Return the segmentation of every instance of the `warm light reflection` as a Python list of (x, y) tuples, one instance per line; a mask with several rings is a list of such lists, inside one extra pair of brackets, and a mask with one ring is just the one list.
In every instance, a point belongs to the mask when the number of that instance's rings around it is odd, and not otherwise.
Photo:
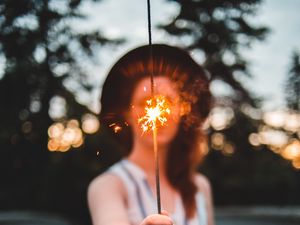
[(295, 139), (293, 139), (290, 144), (289, 144), (283, 149), (281, 153), (282, 157), (284, 157), (284, 158), (289, 160), (293, 160), (297, 158), (300, 158), (300, 144), (299, 140)]
[(90, 134), (96, 133), (99, 129), (100, 125), (99, 121), (96, 116), (95, 116), (91, 114), (85, 114), (82, 118), (82, 128), (85, 133)]
[(121, 131), (122, 129), (122, 127), (117, 125), (116, 125), (113, 127), (114, 133), (117, 133)]
[(67, 122), (65, 127), (63, 123), (55, 123), (48, 128), (48, 133), (49, 137), (48, 144), (48, 150), (51, 151), (56, 151), (65, 152), (69, 150), (72, 147), (76, 148), (81, 146), (83, 143), (83, 134), (80, 128), (79, 127), (79, 123), (78, 121), (73, 119), (68, 121)]
[(268, 112), (264, 113), (263, 119), (266, 124), (270, 126), (278, 128), (284, 126), (286, 119), (286, 113), (283, 111), (270, 111), (272, 112)]
[(288, 137), (286, 133), (282, 131), (273, 129), (267, 126), (262, 126), (258, 134), (258, 139), (261, 144), (263, 144), (275, 147), (280, 148), (287, 144), (288, 140)]
[(250, 134), (248, 139), (250, 144), (254, 146), (259, 146), (261, 144), (260, 141), (259, 134), (255, 133), (252, 133)]
[(225, 144), (222, 152), (224, 153), (222, 154), (228, 155), (232, 155), (234, 152), (234, 148), (233, 144), (232, 144), (228, 142), (225, 143), (227, 144)]
[(214, 133), (211, 137), (211, 139), (212, 147), (217, 150), (221, 150), (224, 146), (225, 142), (225, 137), (222, 133), (216, 132), (218, 133)]
[(52, 138), (59, 138), (62, 134), (64, 130), (64, 125), (61, 123), (57, 123), (53, 124), (53, 125), (49, 127), (48, 132), (49, 137)]
[(228, 156), (232, 155), (235, 151), (235, 147), (233, 143), (232, 143), (227, 140), (226, 139), (225, 135), (220, 132), (216, 132), (212, 134), (211, 139), (211, 146), (216, 150), (220, 150), (223, 155)]
[(111, 127), (113, 129), (114, 133), (117, 133), (121, 131), (122, 129), (123, 128), (119, 125), (115, 123), (113, 123), (108, 126)]
[(300, 129), (300, 115), (295, 113), (291, 113), (287, 115), (287, 117), (284, 127), (285, 130), (292, 132), (298, 132), (296, 131)]
[[(263, 117), (264, 124), (259, 127), (258, 133), (253, 133), (249, 136), (249, 140), (250, 144), (254, 146), (265, 145), (272, 151), (277, 154), (281, 155), (285, 159), (290, 161), (295, 169), (300, 169), (300, 140), (299, 142), (300, 134), (300, 114), (294, 111), (275, 111), (271, 112), (266, 112)], [(295, 138), (296, 135), (299, 138)]]
[(171, 113), (169, 103), (166, 98), (162, 95), (159, 95), (146, 101), (145, 114), (145, 116), (141, 117), (138, 121), (141, 125), (141, 127), (144, 132), (149, 130), (153, 130), (157, 128), (159, 126), (163, 126), (167, 121), (167, 116)]
[(300, 157), (297, 158), (292, 161), (292, 163), (293, 167), (297, 169), (300, 169)]
[(286, 131), (295, 132), (300, 129), (300, 117), (299, 113), (284, 111), (270, 111), (272, 112), (268, 112), (264, 113), (263, 119), (264, 123), (275, 128), (282, 128), (286, 130)]
[(209, 149), (206, 137), (205, 139), (201, 138), (200, 139), (198, 143), (199, 150), (201, 155), (204, 156), (208, 154), (209, 153)]
[(231, 123), (234, 117), (234, 113), (231, 107), (216, 107), (212, 109), (212, 110), (209, 117), (210, 123), (211, 126), (216, 130), (222, 130), (228, 127)]

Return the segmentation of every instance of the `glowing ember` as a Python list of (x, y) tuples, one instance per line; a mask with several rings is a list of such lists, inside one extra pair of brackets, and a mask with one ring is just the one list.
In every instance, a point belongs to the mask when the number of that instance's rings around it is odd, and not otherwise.
[(115, 123), (113, 123), (108, 126), (111, 127), (113, 129), (114, 133), (117, 133), (121, 131), (122, 129), (122, 127)]
[(142, 128), (144, 132), (150, 130), (150, 129), (154, 130), (155, 129), (159, 126), (163, 126), (167, 121), (167, 115), (169, 115), (171, 111), (169, 107), (169, 104), (167, 99), (162, 95), (158, 95), (146, 101), (145, 112), (145, 116), (139, 118), (138, 122), (141, 123), (141, 128)]

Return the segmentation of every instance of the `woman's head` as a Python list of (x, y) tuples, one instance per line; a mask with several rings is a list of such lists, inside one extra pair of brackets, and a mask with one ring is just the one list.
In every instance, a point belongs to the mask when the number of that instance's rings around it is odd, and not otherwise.
[[(210, 93), (208, 89), (208, 79), (204, 71), (190, 56), (187, 52), (176, 47), (156, 44), (152, 45), (152, 49), (148, 46), (142, 46), (132, 50), (123, 56), (112, 68), (108, 75), (103, 87), (101, 101), (101, 111), (100, 118), (103, 125), (112, 126), (112, 124), (122, 127), (123, 131), (116, 135), (127, 142), (133, 139), (128, 137), (126, 115), (130, 110), (132, 98), (135, 89), (141, 80), (145, 79), (152, 74), (155, 77), (166, 77), (175, 84), (180, 96), (181, 104), (185, 111), (182, 117), (182, 125), (184, 129), (199, 128), (201, 124), (207, 116), (210, 108)], [(150, 77), (148, 82), (150, 86)], [(121, 137), (125, 134), (125, 138)], [(152, 52), (152, 58), (150, 54)], [(126, 146), (131, 146), (127, 144)]]

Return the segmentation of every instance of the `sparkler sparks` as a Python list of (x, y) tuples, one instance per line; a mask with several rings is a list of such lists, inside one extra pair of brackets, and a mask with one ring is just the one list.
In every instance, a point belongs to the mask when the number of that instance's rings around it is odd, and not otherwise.
[(141, 127), (144, 133), (145, 132), (149, 130), (154, 130), (159, 126), (163, 126), (167, 121), (167, 116), (170, 115), (171, 111), (169, 106), (169, 102), (164, 95), (158, 95), (146, 101), (145, 114), (146, 115), (138, 119), (138, 122), (141, 123)]
[(121, 131), (122, 129), (122, 127), (115, 123), (113, 123), (109, 125), (110, 128), (111, 126), (115, 134), (116, 133), (117, 133)]
[(157, 95), (153, 97), (146, 101), (145, 111), (145, 115), (142, 117), (138, 119), (138, 123), (141, 123), (141, 127), (144, 133), (145, 132), (149, 130), (152, 130), (153, 134), (153, 146), (155, 162), (156, 193), (157, 201), (157, 206), (158, 212), (160, 215), (161, 211), (160, 186), (159, 175), (158, 149), (157, 138), (157, 131), (158, 127), (163, 126), (167, 121), (167, 117), (171, 112), (170, 107), (170, 103), (166, 97), (162, 95)]

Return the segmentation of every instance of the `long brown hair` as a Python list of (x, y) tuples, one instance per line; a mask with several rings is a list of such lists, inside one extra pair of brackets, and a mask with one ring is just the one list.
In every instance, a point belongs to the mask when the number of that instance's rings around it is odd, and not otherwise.
[(190, 218), (195, 214), (196, 208), (195, 193), (197, 192), (197, 188), (194, 182), (193, 174), (202, 157), (201, 151), (199, 143), (205, 139), (201, 126), (203, 122), (208, 115), (211, 103), (211, 95), (209, 91), (209, 81), (207, 76), (202, 67), (195, 62), (186, 51), (179, 48), (161, 44), (154, 44), (151, 50), (152, 55), (150, 57), (150, 50), (149, 46), (142, 46), (130, 51), (117, 61), (111, 69), (103, 86), (101, 100), (101, 107), (100, 120), (103, 125), (109, 126), (114, 123), (122, 127), (122, 131), (116, 134), (112, 132), (117, 139), (122, 145), (125, 151), (128, 155), (132, 147), (132, 132), (129, 126), (127, 126), (124, 116), (129, 109), (133, 91), (137, 83), (144, 77), (149, 77), (152, 72), (154, 76), (166, 76), (176, 83), (178, 87), (182, 101), (185, 102), (188, 109), (181, 119), (179, 126), (178, 132), (172, 143), (168, 154), (166, 168), (168, 180), (180, 193), (182, 197), (186, 214)]

